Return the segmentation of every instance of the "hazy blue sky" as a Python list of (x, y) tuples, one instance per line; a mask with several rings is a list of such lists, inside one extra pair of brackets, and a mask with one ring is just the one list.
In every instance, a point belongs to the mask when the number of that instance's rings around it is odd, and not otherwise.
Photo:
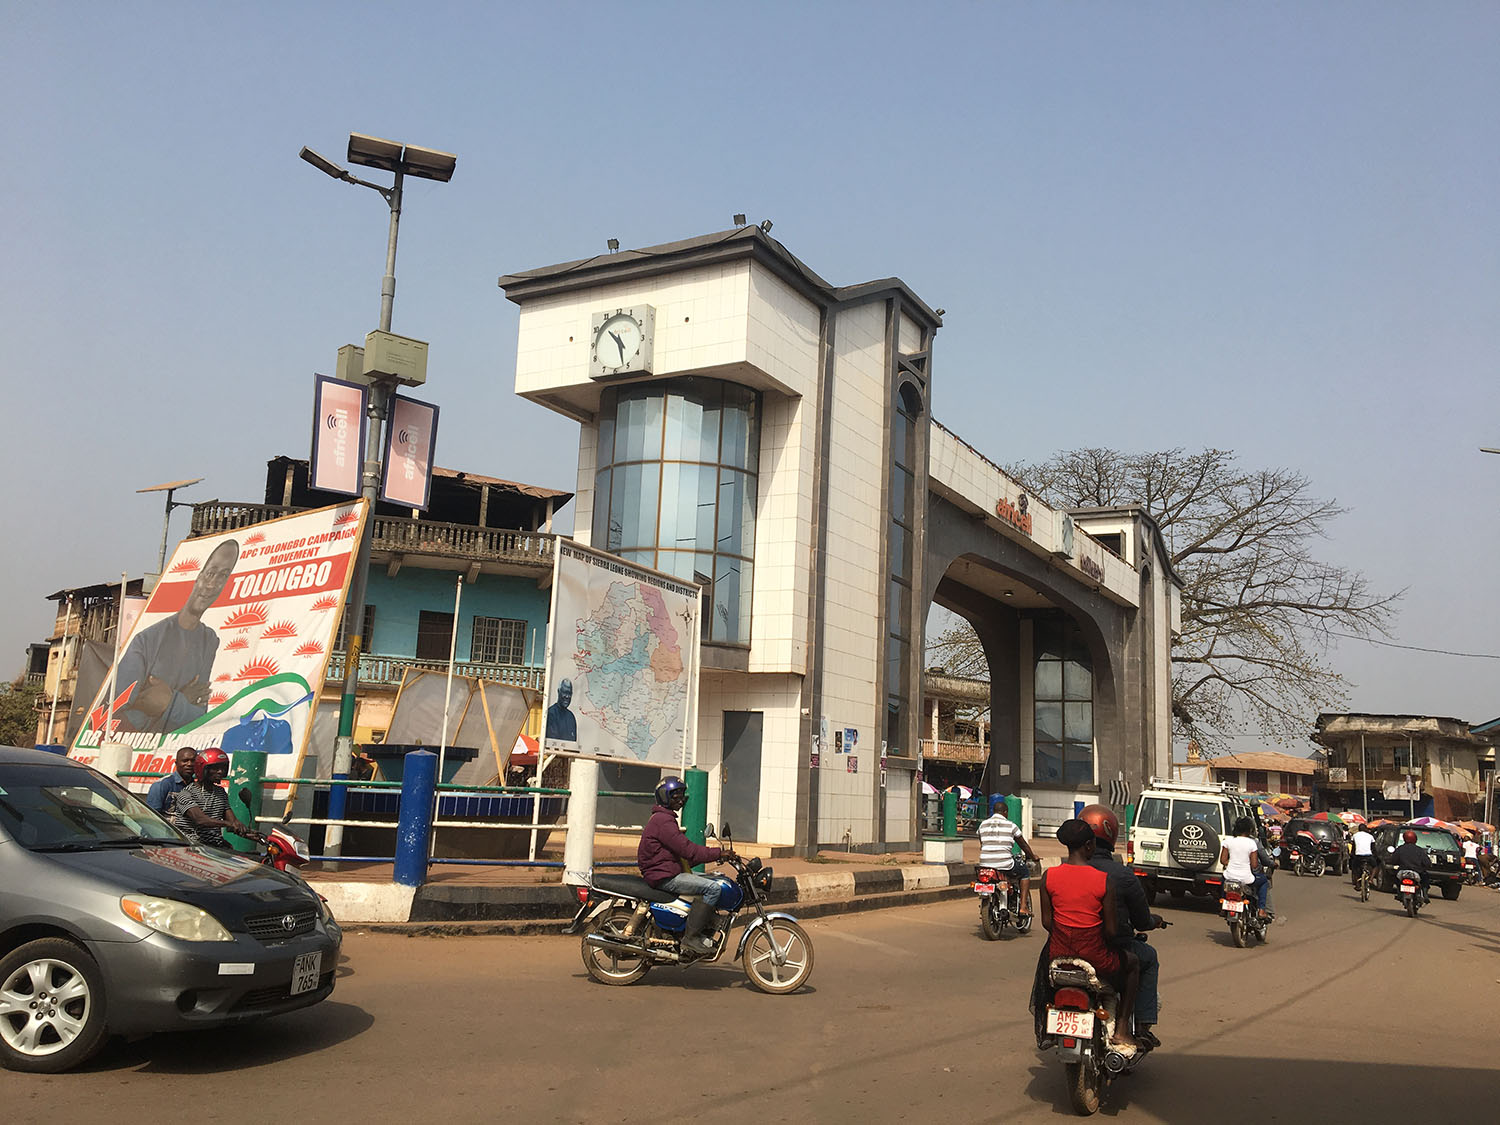
[[(864, 3), (810, 4), (9, 4), (0, 58), (4, 102), (0, 290), (5, 328), (7, 601), (0, 615), (0, 661), (18, 669), (25, 644), (47, 634), (50, 591), (154, 569), (162, 506), (134, 489), (183, 476), (208, 478), (182, 498), (258, 500), (268, 457), (308, 452), (311, 376), (377, 324), (387, 211), (375, 193), (334, 182), (296, 159), (304, 143), (340, 160), (350, 130), (456, 151), (452, 184), (411, 183), (402, 228), (394, 330), (432, 341), (428, 396), (441, 404), (440, 464), (572, 489), (577, 426), (513, 396), (516, 312), (494, 285), (497, 275), (601, 252), (610, 236), (631, 248), (723, 229), (743, 210), (834, 284), (898, 275), (947, 316), (935, 356), (934, 415), (997, 461), (1034, 460), (1076, 446), (1234, 448), (1246, 466), (1294, 466), (1350, 509), (1321, 550), (1328, 559), (1364, 568), (1377, 589), (1409, 588), (1396, 629), (1401, 644), (1496, 654), (1499, 459), (1477, 449), (1500, 444), (1500, 6), (1493, 3)], [(1354, 708), (1488, 719), (1500, 712), (1499, 663), (1348, 643), (1330, 657), (1352, 679)]]

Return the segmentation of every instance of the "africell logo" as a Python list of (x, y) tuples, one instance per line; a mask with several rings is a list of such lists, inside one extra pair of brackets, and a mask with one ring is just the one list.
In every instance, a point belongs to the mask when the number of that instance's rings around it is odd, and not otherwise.
[(349, 426), (348, 411), (340, 406), (327, 416), (325, 423), (326, 428), (335, 433), (334, 447), (333, 452), (336, 465), (342, 468), (346, 462), (347, 444)]
[(414, 480), (416, 476), (416, 462), (419, 450), (420, 432), (404, 427), (398, 433), (398, 443), (404, 460), (403, 469), (404, 479), (409, 482)]

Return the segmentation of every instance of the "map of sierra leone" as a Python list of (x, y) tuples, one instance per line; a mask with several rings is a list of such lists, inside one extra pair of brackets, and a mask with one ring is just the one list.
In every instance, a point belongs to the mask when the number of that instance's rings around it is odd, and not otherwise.
[(671, 620), (660, 590), (648, 584), (624, 580), (612, 582), (589, 618), (576, 620), (576, 663), (582, 683), (574, 685), (583, 697), (578, 708), (642, 761), (662, 735), (678, 728), (678, 720), (687, 688), (687, 678), (678, 631)]

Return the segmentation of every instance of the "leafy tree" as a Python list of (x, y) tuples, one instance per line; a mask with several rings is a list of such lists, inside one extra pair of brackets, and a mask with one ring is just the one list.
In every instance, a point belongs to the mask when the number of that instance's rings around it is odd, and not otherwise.
[[(1182, 581), (1182, 634), (1173, 647), (1173, 731), (1211, 748), (1222, 747), (1227, 736), (1247, 728), (1274, 738), (1300, 738), (1318, 712), (1346, 706), (1346, 683), (1323, 659), (1330, 634), (1384, 635), (1399, 594), (1377, 594), (1360, 572), (1315, 559), (1314, 546), (1344, 509), (1314, 496), (1306, 476), (1289, 469), (1245, 470), (1238, 466), (1233, 452), (1214, 449), (1133, 454), (1094, 448), (1063, 452), (1042, 463), (1010, 465), (1005, 469), (1032, 494), (1058, 508), (1140, 505), (1159, 525), (1175, 571)], [(984, 657), (971, 628), (964, 622), (940, 635), (928, 650), (955, 674), (983, 674)]]
[(27, 747), (35, 745), (38, 720), (34, 703), (41, 693), (41, 688), (16, 685), (0, 685), (0, 745)]

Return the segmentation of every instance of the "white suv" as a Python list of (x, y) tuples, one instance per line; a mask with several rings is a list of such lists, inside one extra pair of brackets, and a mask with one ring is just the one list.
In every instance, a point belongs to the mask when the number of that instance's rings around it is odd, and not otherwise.
[(1167, 890), (1176, 898), (1190, 892), (1208, 897), (1216, 894), (1222, 882), (1222, 866), (1219, 861), (1223, 838), (1233, 835), (1235, 821), (1245, 815), (1260, 823), (1253, 806), (1228, 784), (1198, 784), (1153, 778), (1136, 802), (1135, 818), (1128, 832), (1126, 858), (1134, 873), (1142, 879), (1149, 901), (1154, 902), (1158, 890)]

